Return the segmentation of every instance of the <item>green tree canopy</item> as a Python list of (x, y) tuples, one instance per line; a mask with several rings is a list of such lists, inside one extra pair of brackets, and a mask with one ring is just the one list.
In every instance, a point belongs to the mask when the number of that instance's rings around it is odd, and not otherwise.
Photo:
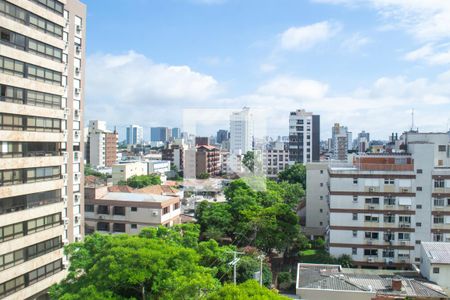
[(289, 298), (280, 295), (275, 292), (268, 289), (264, 287), (260, 287), (258, 283), (254, 280), (250, 280), (246, 282), (236, 286), (231, 284), (227, 284), (223, 287), (217, 291), (207, 296), (207, 300), (246, 300), (250, 299), (273, 300), (288, 300)]
[(127, 181), (127, 185), (134, 188), (142, 188), (151, 185), (157, 185), (161, 184), (161, 180), (159, 175), (153, 174), (149, 174), (151, 175), (137, 175), (130, 177)]
[(292, 184), (296, 183), (300, 183), (304, 189), (306, 186), (306, 169), (304, 165), (299, 163), (296, 163), (278, 174), (278, 178), (282, 181), (286, 181)]

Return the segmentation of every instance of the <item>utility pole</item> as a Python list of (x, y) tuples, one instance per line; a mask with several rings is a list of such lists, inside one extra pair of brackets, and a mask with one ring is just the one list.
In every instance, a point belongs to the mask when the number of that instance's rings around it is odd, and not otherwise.
[(236, 256), (239, 254), (243, 254), (243, 252), (232, 251), (233, 255), (233, 260), (228, 264), (233, 266), (233, 281), (236, 286), (237, 269), (236, 271), (236, 268), (237, 264), (239, 261), (241, 259)]
[(263, 282), (263, 262), (264, 256), (262, 253), (261, 255), (257, 257), (260, 259), (260, 275), (259, 277), (260, 285), (262, 288)]

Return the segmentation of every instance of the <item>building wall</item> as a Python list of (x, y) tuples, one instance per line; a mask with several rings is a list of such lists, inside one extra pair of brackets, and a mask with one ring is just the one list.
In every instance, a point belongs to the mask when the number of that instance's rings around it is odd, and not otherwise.
[(329, 214), (328, 199), (328, 183), (329, 179), (328, 174), (328, 165), (327, 161), (322, 163), (307, 163), (306, 166), (307, 177), (306, 190), (306, 227), (320, 228), (325, 229), (328, 225)]
[(301, 163), (303, 164), (308, 162), (319, 161), (320, 157), (320, 117), (304, 110), (299, 110), (290, 113), (289, 122), (289, 155), (291, 164), (297, 163)]
[[(59, 176), (51, 177), (46, 181), (22, 183), (16, 182), (12, 185), (0, 183), (0, 201), (13, 197), (59, 190), (62, 195), (57, 199), (41, 198), (33, 207), (25, 205), (19, 209), (14, 209), (0, 216), (0, 226), (4, 227), (14, 224), (22, 224), (25, 236), (0, 241), (0, 254), (5, 254), (53, 238), (60, 238), (60, 245), (82, 239), (83, 233), (83, 182), (81, 178), (83, 173), (83, 120), (85, 53), (86, 6), (76, 0), (61, 1), (65, 6), (61, 14), (56, 13), (48, 8), (33, 1), (17, 0), (6, 1), (61, 27), (63, 33), (61, 37), (54, 36), (31, 27), (27, 22), (22, 23), (3, 14), (0, 15), (1, 27), (61, 50), (61, 60), (56, 60), (30, 52), (30, 47), (26, 51), (3, 43), (0, 47), (0, 56), (52, 71), (61, 81), (52, 83), (34, 80), (30, 69), (27, 75), (13, 76), (0, 71), (0, 84), (16, 88), (21, 88), (37, 92), (46, 93), (61, 97), (60, 105), (50, 108), (34, 106), (31, 102), (20, 104), (0, 101), (0, 113), (14, 114), (29, 117), (44, 117), (60, 120), (59, 132), (0, 130), (1, 152), (6, 153), (8, 149), (2, 146), (9, 142), (54, 142), (58, 144), (57, 154), (51, 157), (42, 157), (4, 158), (0, 155), (0, 171), (7, 169), (17, 169), (23, 174), (31, 175), (26, 169), (37, 167), (59, 167)], [(5, 299), (24, 299), (44, 291), (51, 285), (62, 279), (66, 273), (62, 267), (62, 250), (60, 248), (41, 256), (24, 262), (0, 272), (0, 285), (15, 277), (26, 276), (31, 271), (55, 261), (59, 262), (57, 271), (43, 280), (8, 295)], [(53, 226), (33, 233), (31, 225), (34, 219), (46, 217), (54, 214)]]
[(147, 164), (143, 162), (132, 162), (134, 163), (129, 163), (119, 164), (113, 165), (112, 170), (112, 176), (113, 184), (115, 185), (119, 183), (121, 181), (125, 181), (129, 178), (133, 176), (135, 176), (148, 175), (148, 171)]

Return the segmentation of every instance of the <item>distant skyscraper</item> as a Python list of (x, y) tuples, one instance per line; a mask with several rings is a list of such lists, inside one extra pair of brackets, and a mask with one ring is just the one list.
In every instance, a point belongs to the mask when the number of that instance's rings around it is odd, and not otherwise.
[(170, 134), (171, 132), (169, 128), (165, 127), (152, 127), (151, 130), (151, 141), (154, 142), (166, 142), (169, 140)]
[(253, 139), (253, 122), (251, 113), (249, 108), (244, 107), (242, 111), (238, 112), (233, 112), (230, 117), (230, 152), (238, 154), (244, 154), (253, 149), (252, 145)]
[(290, 113), (289, 124), (289, 156), (290, 164), (299, 163), (315, 162), (320, 160), (320, 116), (303, 110), (299, 110)]
[(216, 143), (219, 144), (220, 144), (224, 141), (229, 140), (230, 135), (228, 130), (225, 130), (221, 129), (217, 131), (216, 139)]
[(179, 139), (181, 136), (181, 129), (179, 128), (172, 128), (171, 133), (172, 131), (172, 138), (175, 139)]
[(132, 145), (141, 144), (143, 141), (143, 129), (141, 126), (135, 125), (130, 125), (126, 130), (126, 141), (127, 145)]
[(330, 149), (333, 154), (332, 157), (337, 160), (346, 160), (349, 146), (349, 137), (352, 134), (349, 135), (348, 128), (344, 126), (340, 126), (340, 124), (336, 122), (332, 128), (332, 145), (331, 149)]

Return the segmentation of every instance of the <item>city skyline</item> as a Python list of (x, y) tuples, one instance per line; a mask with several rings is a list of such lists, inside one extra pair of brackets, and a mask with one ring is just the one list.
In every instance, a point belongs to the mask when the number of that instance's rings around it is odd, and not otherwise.
[[(229, 108), (238, 109), (247, 106), (254, 108), (266, 107), (274, 116), (269, 135), (282, 135), (287, 133), (289, 111), (304, 109), (321, 115), (323, 136), (329, 136), (333, 123), (342, 123), (356, 133), (365, 129), (379, 140), (392, 132), (401, 132), (410, 128), (411, 120), (410, 111), (413, 107), (416, 112), (416, 125), (423, 131), (443, 131), (447, 129), (449, 100), (448, 38), (450, 34), (443, 19), (450, 14), (448, 6), (438, 1), (423, 2), (417, 1), (408, 6), (397, 1), (350, 1), (338, 0), (292, 1), (265, 1), (263, 5), (255, 1), (199, 1), (189, 0), (167, 1), (125, 1), (119, 6), (103, 10), (104, 1), (89, 1), (88, 52), (87, 119), (103, 119), (112, 125), (125, 125), (122, 119), (125, 114), (129, 119), (125, 123), (136, 123), (150, 127), (160, 125), (178, 127), (182, 109), (197, 108)], [(122, 33), (120, 44), (116, 38), (116, 33)]]

